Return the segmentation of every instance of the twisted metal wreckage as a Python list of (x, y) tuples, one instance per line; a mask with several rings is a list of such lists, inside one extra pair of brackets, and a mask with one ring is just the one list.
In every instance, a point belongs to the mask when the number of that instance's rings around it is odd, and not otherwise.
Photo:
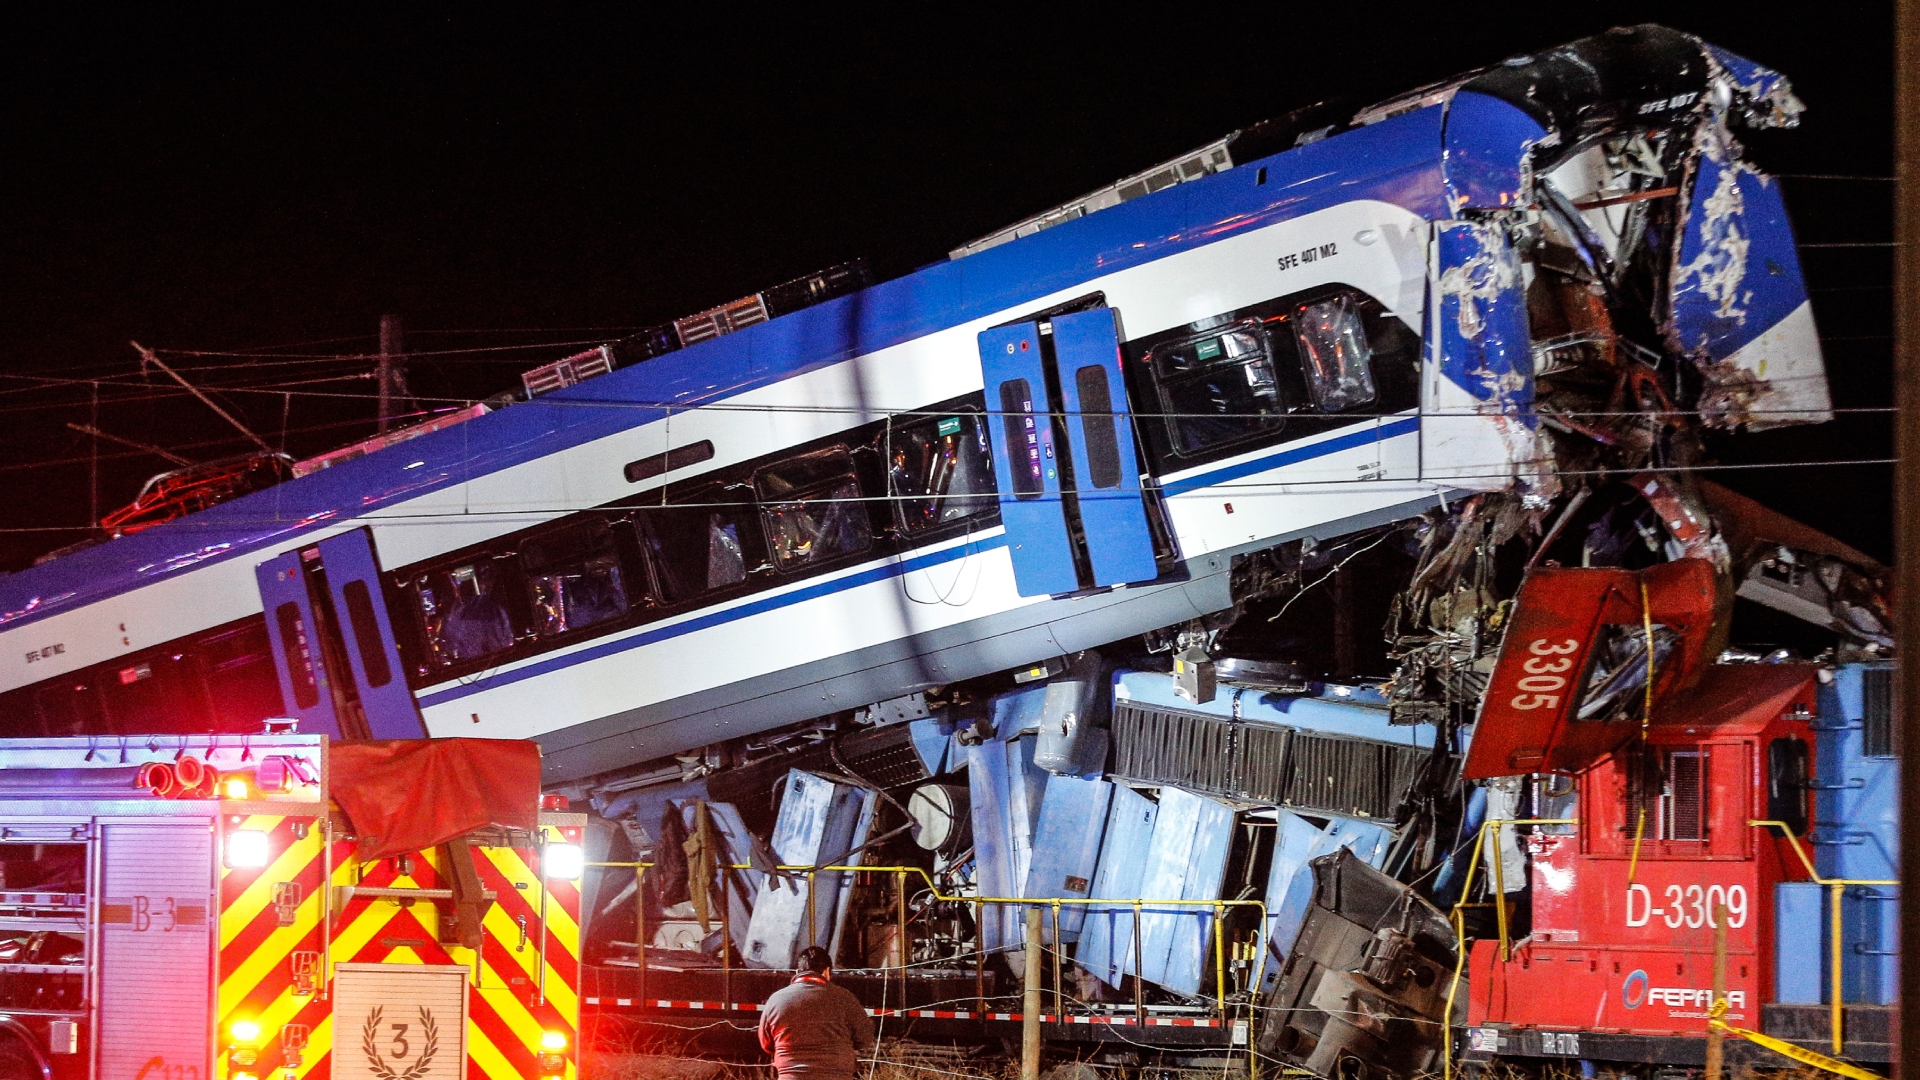
[[(1422, 388), (1421, 418), (1431, 436), (1422, 452), (1450, 462), (1519, 462), (1498, 471), (1457, 464), (1426, 512), (1341, 536), (1302, 538), (1235, 558), (1231, 606), (1185, 623), (1015, 672), (945, 686), (604, 776), (575, 787), (620, 828), (589, 932), (603, 982), (590, 1002), (611, 1025), (618, 1017), (670, 1025), (675, 1008), (754, 1001), (800, 945), (830, 942), (868, 1002), (897, 1012), (912, 1033), (1014, 1009), (994, 1003), (1004, 979), (1028, 974), (1015, 898), (1051, 903), (1052, 1038), (1094, 1042), (1082, 1054), (1140, 1061), (1143, 1045), (1191, 1054), (1248, 1043), (1328, 1076), (1350, 1063), (1398, 1077), (1441, 1068), (1459, 959), (1456, 926), (1481, 937), (1487, 913), (1450, 923), (1447, 906), (1466, 901), (1467, 853), (1487, 822), (1570, 816), (1549, 813), (1553, 783), (1614, 750), (1715, 664), (1783, 659), (1735, 642), (1737, 598), (1804, 620), (1834, 634), (1834, 664), (1891, 654), (1888, 570), (1859, 552), (1707, 479), (1709, 430), (1754, 431), (1831, 420), (1822, 356), (1778, 182), (1742, 157), (1736, 130), (1794, 127), (1802, 108), (1783, 77), (1707, 44), (1656, 27), (1613, 32), (1425, 88), (1327, 125), (1281, 121), (1296, 147), (1423, 108), (1504, 131), (1508, 155), (1455, 150), (1447, 165), (1454, 220), (1435, 223), (1425, 348), (1456, 378)], [(1555, 603), (1581, 598), (1585, 663), (1572, 691), (1516, 697), (1489, 712), (1488, 683), (1526, 610), (1523, 583), (1574, 572)], [(1351, 634), (1355, 619), (1384, 615), (1384, 681), (1360, 678), (1349, 642), (1331, 664), (1291, 654), (1281, 630), (1300, 640)], [(1518, 899), (1527, 862), (1511, 829), (1479, 882)], [(1463, 780), (1461, 760), (1476, 725), (1508, 757), (1491, 775)], [(1544, 744), (1522, 728), (1521, 698), (1562, 721)], [(1402, 583), (1371, 609), (1352, 598), (1355, 575)], [(889, 865), (859, 878), (820, 867)], [(1603, 721), (1577, 737), (1566, 718)]]

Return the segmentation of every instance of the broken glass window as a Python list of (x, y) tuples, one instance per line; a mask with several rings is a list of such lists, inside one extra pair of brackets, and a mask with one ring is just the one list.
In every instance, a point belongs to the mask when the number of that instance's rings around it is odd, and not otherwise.
[(986, 430), (980, 417), (971, 413), (912, 421), (893, 429), (888, 436), (888, 486), (897, 526), (908, 534), (991, 512), (997, 507), (996, 489)]
[(866, 550), (872, 541), (869, 517), (848, 450), (837, 448), (766, 467), (755, 474), (754, 487), (761, 504), (762, 520), (774, 564), (786, 573)]
[(1256, 321), (1250, 320), (1162, 345), (1148, 355), (1175, 455), (1188, 456), (1281, 429), (1287, 407), (1274, 372), (1271, 344), (1266, 330)]
[(533, 610), (534, 631), (542, 637), (555, 636), (618, 618), (626, 613), (629, 605), (624, 575), (612, 528), (604, 520), (587, 520), (566, 529), (533, 539), (522, 545), (521, 556)]
[(1344, 294), (1322, 301), (1298, 305), (1293, 322), (1303, 372), (1311, 397), (1321, 412), (1333, 413), (1372, 403), (1377, 398), (1371, 363), (1372, 355), (1359, 307), (1353, 296)]

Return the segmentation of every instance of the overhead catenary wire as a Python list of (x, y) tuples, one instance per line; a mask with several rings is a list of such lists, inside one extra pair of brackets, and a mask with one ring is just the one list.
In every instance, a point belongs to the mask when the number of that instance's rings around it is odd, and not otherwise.
[[(622, 503), (617, 505), (525, 506), (511, 509), (407, 514), (374, 511), (360, 515), (356, 520), (379, 527), (444, 525), (451, 523), (508, 522), (598, 511), (608, 513), (681, 509), (757, 508), (765, 503), (750, 499), (723, 501), (657, 501)], [(1408, 490), (1430, 494), (1450, 490), (1450, 482), (1477, 480), (1514, 480), (1514, 470), (1498, 472), (1423, 477), (1411, 476), (1362, 482), (1349, 479), (1295, 479), (1257, 482), (1208, 484), (1206, 490), (1232, 492), (1235, 498), (1288, 497), (1298, 488), (1321, 488), (1333, 485), (1405, 485)], [(1656, 472), (1695, 473), (1817, 467), (1885, 466), (1898, 464), (1895, 458), (1875, 458), (1670, 466), (1657, 467)], [(785, 505), (825, 505), (995, 497), (992, 492), (963, 494), (895, 496), (887, 495), (764, 500)], [(275, 517), (240, 520), (226, 515), (213, 522), (201, 522), (190, 516), (168, 522), (169, 528), (200, 527), (223, 529), (312, 523), (308, 517)], [(1616, 469), (1555, 470), (1557, 477), (1629, 477), (1654, 466)], [(83, 526), (0, 527), (0, 534), (74, 532)]]

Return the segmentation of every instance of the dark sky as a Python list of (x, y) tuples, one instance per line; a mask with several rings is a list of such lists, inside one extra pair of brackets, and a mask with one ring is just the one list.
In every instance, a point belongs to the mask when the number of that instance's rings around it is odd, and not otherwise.
[[(1055, 19), (1032, 7), (973, 17), (949, 7), (917, 9), (918, 17), (759, 13), (697, 4), (666, 20), (637, 5), (558, 11), (467, 4), (316, 12), (76, 14), (70, 4), (14, 10), (0, 45), (0, 196), (0, 479), (0, 566), (14, 566), (81, 533), (33, 531), (88, 522), (88, 439), (63, 427), (89, 418), (89, 385), (38, 388), (16, 376), (104, 379), (100, 426), (205, 460), (246, 449), (203, 405), (138, 378), (129, 338), (168, 349), (306, 354), (368, 351), (381, 313), (401, 313), (410, 333), (416, 391), (475, 397), (516, 384), (518, 371), (571, 349), (445, 354), (454, 348), (602, 340), (858, 255), (887, 277), (942, 257), (948, 247), (1249, 123), (1330, 97), (1366, 101), (1620, 23), (1659, 19), (1787, 72), (1809, 107), (1802, 129), (1755, 140), (1761, 164), (1781, 173), (1886, 177), (1889, 169), (1890, 14), (1882, 4), (1798, 6), (1791, 17), (1753, 5), (1453, 4), (1267, 4), (1241, 10), (1160, 4), (1158, 19), (1095, 5)], [(1820, 249), (1805, 255), (1839, 405), (1890, 405), (1885, 249)], [(1890, 552), (1887, 467), (1722, 473), (1721, 479), (1883, 557)], [(221, 398), (270, 439), (307, 454), (369, 433), (372, 385), (363, 380), (304, 384), (298, 397), (231, 390)], [(1803, 242), (1886, 241), (1890, 183), (1788, 178), (1788, 198)], [(1889, 421), (1866, 413), (1823, 428), (1715, 442), (1726, 462), (1887, 456)], [(311, 364), (171, 356), (209, 385), (269, 387), (366, 371), (358, 360)], [(117, 507), (163, 462), (136, 454), (104, 458), (99, 502)]]

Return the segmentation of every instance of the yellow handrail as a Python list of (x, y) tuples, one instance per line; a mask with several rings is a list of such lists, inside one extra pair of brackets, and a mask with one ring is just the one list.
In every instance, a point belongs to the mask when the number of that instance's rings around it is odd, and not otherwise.
[[(1578, 825), (1578, 818), (1559, 819), (1490, 819), (1483, 822), (1477, 834), (1458, 902), (1451, 908), (1450, 919), (1456, 931), (1456, 966), (1449, 987), (1442, 1024), (1443, 1038), (1443, 1080), (1451, 1080), (1452, 1022), (1458, 990), (1468, 953), (1463, 914), (1485, 846), (1488, 831), (1495, 828), (1524, 825)], [(1508, 950), (1504, 892), (1500, 892), (1500, 861), (1496, 852), (1494, 867), (1497, 893), (1494, 902), (1503, 958)]]
[(1774, 820), (1749, 820), (1748, 826), (1758, 828), (1771, 827), (1779, 829), (1800, 861), (1811, 881), (1828, 889), (1830, 901), (1830, 934), (1829, 938), (1830, 964), (1829, 980), (1831, 1045), (1834, 1054), (1841, 1054), (1843, 1047), (1843, 978), (1842, 955), (1844, 940), (1842, 929), (1842, 897), (1847, 886), (1900, 886), (1899, 880), (1827, 878), (1820, 876), (1811, 859), (1788, 824)]
[[(1216, 927), (1214, 938), (1218, 1002), (1223, 1022), (1230, 1023), (1226, 997), (1223, 933), (1224, 909), (1230, 907), (1251, 907), (1257, 909), (1259, 919), (1255, 953), (1259, 960), (1254, 970), (1256, 976), (1267, 961), (1268, 912), (1264, 901), (1252, 899), (1192, 899), (1025, 897), (986, 897), (943, 894), (925, 868), (914, 866), (868, 866), (846, 865), (794, 866), (780, 865), (777, 871), (812, 874), (818, 872), (854, 872), (912, 874), (920, 877), (935, 900), (943, 902), (983, 904), (1052, 905), (1056, 910), (1062, 905), (1129, 907), (1138, 910), (1143, 907), (1201, 907), (1214, 909)], [(1257, 1059), (1257, 1043), (1254, 1033), (1255, 1010), (1249, 1009), (1247, 1024), (1247, 1041), (1250, 1063)], [(588, 867), (621, 868), (653, 868), (654, 862), (585, 862)], [(720, 868), (739, 870), (759, 869), (749, 864), (722, 864)]]

